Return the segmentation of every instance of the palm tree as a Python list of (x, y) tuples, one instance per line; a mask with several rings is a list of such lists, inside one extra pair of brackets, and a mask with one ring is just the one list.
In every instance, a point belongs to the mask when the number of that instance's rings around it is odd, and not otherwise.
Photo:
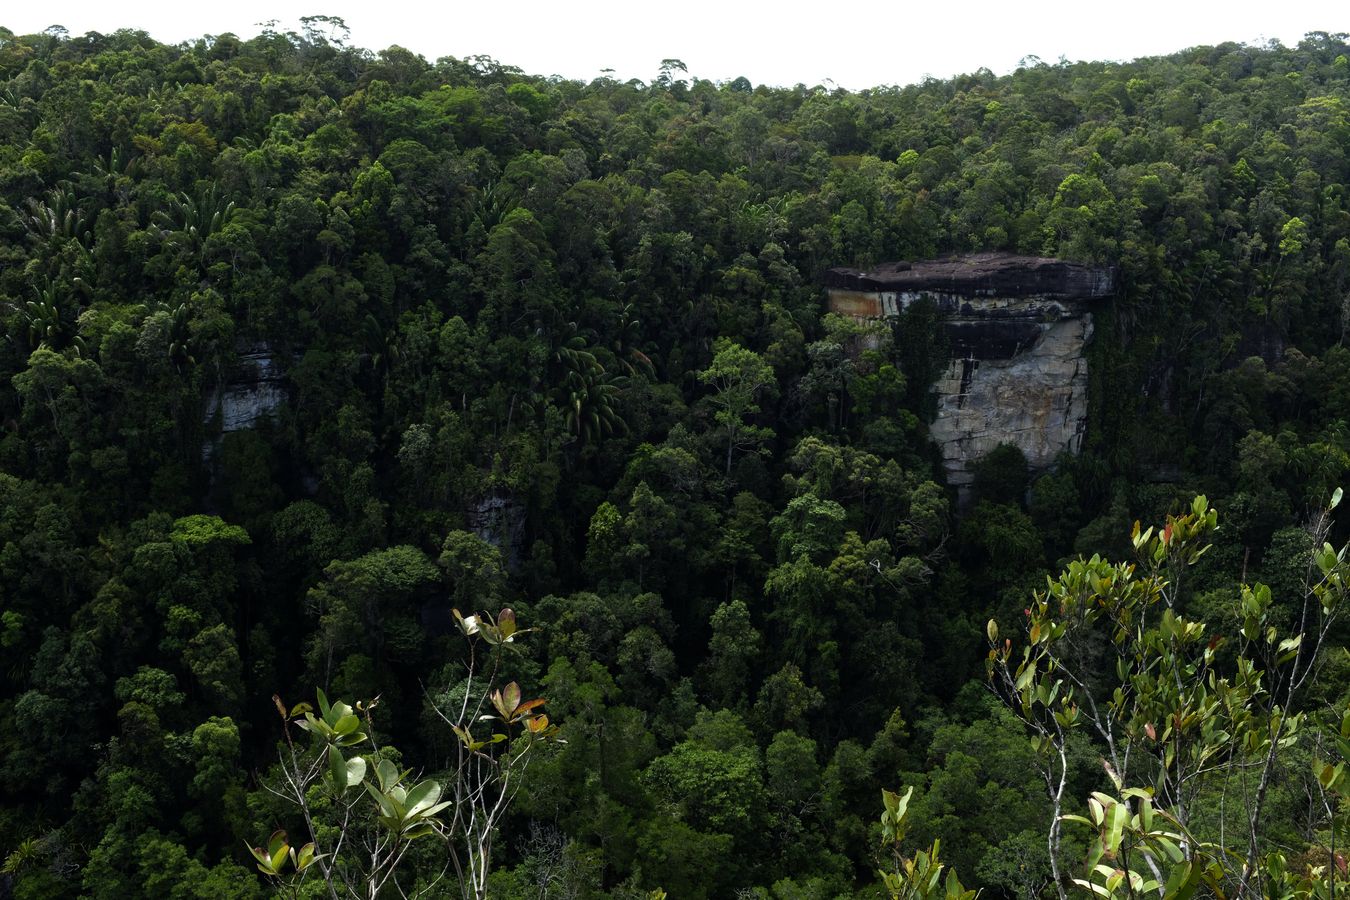
[[(33, 288), (36, 298), (21, 305), (11, 305), (19, 314), (21, 325), (20, 331), (26, 336), (29, 350), (35, 350), (43, 346), (56, 352), (72, 346), (78, 355), (84, 352), (84, 340), (78, 333), (78, 304), (73, 302), (60, 283), (45, 279)], [(83, 284), (75, 284), (76, 291), (82, 289)]]
[(550, 379), (553, 386), (548, 393), (548, 400), (562, 411), (567, 429), (581, 445), (591, 444), (606, 436), (625, 431), (626, 425), (616, 410), (617, 398), (628, 378), (613, 375), (606, 370), (574, 322), (569, 322), (565, 327), (566, 336), (553, 351), (550, 358)]
[(655, 369), (651, 359), (637, 346), (641, 333), (641, 322), (636, 316), (634, 305), (628, 302), (621, 311), (615, 336), (611, 342), (610, 347), (615, 357), (630, 377), (640, 373), (650, 378), (655, 378)]
[(190, 325), (191, 311), (187, 303), (182, 303), (171, 311), (168, 336), (169, 341), (168, 354), (170, 362), (180, 374), (196, 362)]
[(216, 187), (212, 186), (197, 197), (193, 197), (183, 192), (169, 198), (169, 210), (160, 210), (154, 216), (161, 228), (166, 242), (172, 245), (185, 246), (200, 256), (208, 239), (229, 224), (235, 212), (235, 203), (217, 196)]
[(85, 227), (84, 214), (79, 208), (73, 192), (67, 188), (57, 188), (50, 191), (45, 200), (30, 198), (27, 202), (27, 211), (21, 214), (20, 218), (30, 240), (37, 245), (58, 245), (71, 239), (87, 246), (91, 241), (91, 234)]

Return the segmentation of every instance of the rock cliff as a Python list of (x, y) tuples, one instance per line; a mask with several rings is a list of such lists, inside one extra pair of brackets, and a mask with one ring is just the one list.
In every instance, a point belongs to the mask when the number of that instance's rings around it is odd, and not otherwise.
[(505, 564), (510, 571), (518, 571), (526, 549), (526, 508), (507, 492), (493, 492), (468, 509), (468, 528), (480, 538), (500, 551)]
[(1079, 451), (1086, 417), (1088, 375), (1084, 349), (1092, 334), (1091, 304), (1115, 292), (1114, 271), (1051, 259), (997, 254), (984, 254), (912, 263), (888, 263), (866, 272), (849, 269), (831, 269), (825, 280), (831, 311), (862, 317), (893, 317), (924, 297), (937, 304), (950, 350), (949, 366), (937, 382), (938, 410), (929, 432), (940, 447), (948, 481), (963, 492), (972, 479), (969, 465), (1003, 442), (1019, 446), (1033, 471), (1047, 469), (1059, 453)]
[(205, 421), (208, 425), (219, 415), (221, 432), (226, 433), (252, 428), (257, 421), (278, 409), (287, 399), (284, 374), (271, 348), (263, 344), (250, 346), (240, 351), (237, 365), (223, 384), (217, 387), (210, 399), (205, 414)]
[[(240, 348), (237, 364), (230, 369), (226, 378), (212, 390), (205, 405), (203, 421), (209, 432), (202, 449), (203, 461), (210, 462), (224, 434), (253, 428), (260, 420), (273, 414), (288, 400), (287, 383), (280, 362), (270, 346), (262, 343)], [(215, 423), (219, 423), (219, 432), (214, 431)]]

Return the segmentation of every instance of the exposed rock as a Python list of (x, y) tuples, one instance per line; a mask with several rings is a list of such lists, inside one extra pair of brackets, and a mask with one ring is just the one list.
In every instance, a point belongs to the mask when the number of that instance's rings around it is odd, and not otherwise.
[(929, 431), (941, 450), (948, 481), (962, 490), (973, 480), (969, 465), (1002, 443), (1011, 443), (1023, 451), (1032, 470), (1046, 470), (1060, 453), (1080, 451), (1087, 408), (1087, 367), (1083, 352), (1092, 332), (1091, 301), (1110, 295), (1116, 289), (1113, 270), (1048, 259), (997, 253), (913, 263), (888, 263), (866, 272), (849, 269), (832, 269), (825, 279), (831, 311), (867, 318), (896, 316), (921, 298), (932, 299), (940, 311), (951, 354), (947, 371), (937, 380), (938, 413)]
[(494, 493), (483, 498), (468, 511), (468, 528), (480, 538), (495, 547), (501, 552), (504, 563), (512, 571), (517, 571), (524, 554), (526, 535), (525, 507), (508, 494)]
[[(289, 399), (284, 373), (271, 347), (264, 342), (240, 349), (237, 363), (229, 372), (223, 383), (217, 384), (206, 404), (203, 420), (208, 429), (208, 436), (202, 447), (202, 461), (209, 466), (219, 447), (223, 434), (253, 428), (263, 418), (271, 415)], [(211, 430), (214, 422), (219, 424), (219, 433)]]
[(257, 344), (240, 351), (238, 365), (231, 371), (224, 384), (217, 387), (207, 407), (205, 418), (207, 425), (219, 415), (221, 433), (226, 433), (253, 428), (260, 419), (272, 414), (288, 399), (284, 374), (272, 349), (266, 344)]
[(846, 268), (831, 269), (826, 276), (825, 285), (828, 289), (864, 292), (912, 292), (949, 295), (956, 298), (977, 296), (1011, 298), (1034, 296), (1082, 300), (1108, 296), (1115, 291), (1114, 274), (1110, 269), (1067, 262), (1058, 259), (987, 253), (910, 263), (902, 262), (884, 263), (867, 272)]
[(1079, 452), (1087, 410), (1087, 366), (1082, 351), (1092, 332), (1091, 315), (1085, 314), (1046, 325), (1034, 340), (1011, 355), (980, 358), (971, 354), (951, 360), (946, 373), (937, 381), (938, 412), (929, 432), (940, 446), (949, 482), (960, 487), (970, 483), (968, 466), (1005, 442), (1021, 448), (1032, 471), (1048, 469), (1061, 451)]

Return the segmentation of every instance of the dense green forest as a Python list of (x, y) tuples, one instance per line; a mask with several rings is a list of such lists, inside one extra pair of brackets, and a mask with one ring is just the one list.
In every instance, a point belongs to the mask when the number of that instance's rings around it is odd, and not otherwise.
[[(1079, 876), (1092, 828), (1063, 822), (1060, 859), (1046, 849), (1056, 811), (1113, 827), (1111, 746), (1073, 720), (1091, 701), (1154, 704), (1129, 722), (1130, 741), (1205, 728), (1180, 756), (1159, 748), (1153, 790), (1191, 799), (1184, 859), (1230, 834), (1240, 795), (1265, 801), (1249, 859), (1280, 849), (1293, 873), (1327, 860), (1336, 886), (1338, 724), (1350, 691), (1350, 635), (1333, 615), (1338, 562), (1315, 548), (1345, 543), (1350, 525), (1322, 513), (1350, 472), (1350, 55), (1345, 35), (1311, 34), (1296, 47), (1225, 44), (1127, 63), (1048, 63), (860, 92), (703, 81), (668, 59), (645, 81), (539, 79), (490, 58), (438, 59), (347, 46), (340, 23), (315, 17), (297, 31), (161, 45), (143, 33), (0, 35), (0, 898), (339, 896), (327, 876), (346, 871), (370, 897), (628, 898), (804, 900), (927, 895), (900, 884), (882, 840), (929, 847), (988, 898), (1056, 898)], [(1117, 266), (1120, 293), (1097, 308), (1085, 447), (1049, 472), (1030, 472), (1016, 450), (989, 455), (960, 514), (926, 431), (940, 356), (932, 310), (917, 306), (857, 349), (858, 324), (825, 315), (824, 270), (988, 249)], [(1071, 706), (1051, 691), (1057, 613), (1087, 595), (1107, 598), (1117, 648), (1154, 603), (1148, 652), (1111, 661), (1107, 638), (1076, 644), (1087, 666)], [(268, 360), (278, 403), (248, 427), (226, 427), (220, 399), (247, 355)], [(497, 818), (462, 822), (463, 797), (422, 787), (463, 784), (466, 752), (490, 789), (511, 775)], [(1251, 674), (1240, 641), (1272, 647), (1266, 682)], [(1207, 873), (1212, 895), (1279, 893)], [(1128, 821), (1101, 839), (1138, 848), (1152, 845)], [(492, 851), (445, 862), (474, 829)], [(1165, 669), (1185, 697), (1158, 700)], [(1129, 880), (1096, 891), (1149, 894)], [(1213, 623), (1202, 636), (1172, 611)]]

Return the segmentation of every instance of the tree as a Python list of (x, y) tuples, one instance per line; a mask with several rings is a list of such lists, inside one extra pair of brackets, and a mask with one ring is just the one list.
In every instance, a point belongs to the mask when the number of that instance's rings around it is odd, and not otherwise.
[(756, 447), (773, 434), (772, 430), (755, 425), (746, 419), (760, 411), (757, 401), (762, 392), (777, 390), (777, 382), (771, 366), (756, 353), (729, 339), (723, 338), (716, 341), (714, 358), (710, 366), (699, 373), (700, 381), (713, 387), (715, 391), (707, 400), (714, 410), (714, 420), (725, 434), (726, 445), (725, 472), (730, 477), (735, 450)]
[(657, 78), (655, 83), (663, 88), (668, 90), (677, 85), (684, 86), (684, 81), (675, 81), (672, 73), (676, 72), (687, 73), (688, 69), (683, 61), (673, 58), (668, 58), (661, 61)]
[(882, 883), (891, 900), (974, 900), (978, 892), (965, 889), (954, 869), (947, 868), (939, 856), (939, 842), (935, 841), (928, 849), (915, 852), (913, 856), (905, 856), (901, 850), (908, 828), (908, 806), (913, 790), (912, 786), (901, 795), (883, 789), (883, 813), (881, 819)]
[(741, 599), (718, 605), (710, 620), (711, 634), (708, 653), (702, 673), (710, 699), (720, 708), (745, 708), (755, 661), (760, 654), (761, 634), (753, 626), (747, 605)]
[[(1178, 762), (1158, 758), (1162, 718), (1113, 723), (1132, 753), (1120, 788), (1095, 761), (1110, 752), (1084, 708), (1160, 695), (1162, 599), (1119, 646), (1102, 616), (1053, 642), (1078, 710), (1063, 804), (1059, 884), (1135, 894), (1173, 864), (1164, 840), (1240, 871), (1274, 705), (1287, 712), (1259, 820), (1258, 889), (1282, 900), (1329, 899), (1346, 835), (1341, 710), (1350, 676), (1343, 616), (1292, 704), (1277, 698), (1292, 667), (1243, 650), (1240, 580), (1269, 585), (1270, 655), (1301, 632), (1308, 558), (1321, 550), (1302, 523), (1350, 470), (1350, 49), (1345, 35), (1313, 34), (1296, 46), (1223, 44), (1130, 62), (1040, 63), (891, 88), (714, 84), (660, 58), (645, 82), (538, 78), (485, 57), (428, 61), (397, 47), (373, 55), (351, 45), (340, 20), (313, 16), (247, 40), (223, 33), (165, 46), (142, 32), (19, 34), (0, 28), (0, 563), (0, 862), (0, 896), (191, 897), (255, 895), (265, 884), (244, 847), (278, 828), (331, 854), (344, 809), (356, 827), (338, 856), (353, 880), (372, 871), (365, 842), (383, 827), (366, 787), (310, 788), (317, 832), (246, 770), (277, 750), (264, 703), (274, 687), (380, 700), (367, 741), (338, 749), (380, 790), (379, 760), (397, 766), (402, 791), (435, 780), (449, 801), (460, 740), (434, 712), (468, 695), (453, 608), (498, 610), (526, 594), (549, 639), (504, 659), (494, 689), (546, 680), (550, 716), (566, 713), (568, 745), (537, 753), (493, 843), (489, 892), (503, 900), (601, 896), (634, 900), (660, 881), (679, 899), (820, 900), (857, 894), (876, 867), (864, 818), (881, 785), (913, 785), (905, 859), (941, 840), (941, 863), (998, 896), (1050, 897), (1049, 797), (1023, 728), (984, 713), (981, 624), (996, 614), (1019, 656), (1046, 562), (1080, 548), (1088, 593), (1152, 582), (1152, 562), (1111, 577), (1089, 557), (1134, 561), (1130, 522), (1155, 520), (1202, 485), (1224, 516), (1211, 550), (1185, 572), (1172, 615), (1205, 631), (1178, 639), (1182, 683), (1231, 703), (1198, 720), (1256, 743), (1196, 761), (1203, 724)], [(995, 250), (1097, 257), (1119, 272), (1120, 293), (1095, 309), (1081, 453), (1026, 491), (1021, 461), (1000, 450), (978, 474), (975, 501), (955, 523), (928, 428), (959, 337), (981, 339), (940, 291), (876, 322), (822, 315), (821, 273), (835, 266)], [(409, 840), (394, 877), (409, 893), (425, 889), (448, 860), (443, 834)], [(729, 810), (758, 752), (765, 802), (719, 832), (682, 790)], [(701, 716), (749, 723), (741, 755), (694, 736)], [(277, 407), (218, 440), (203, 410)], [(721, 353), (729, 375), (758, 370), (762, 386), (700, 379)], [(1109, 873), (1079, 871), (1080, 846), (1100, 839)], [(318, 738), (292, 726), (301, 756), (320, 761)], [(299, 892), (322, 896), (327, 886), (312, 862)], [(1247, 699), (1239, 658), (1261, 674)], [(1344, 511), (1326, 541), (1348, 538)], [(475, 742), (504, 727), (474, 722)]]
[[(457, 758), (449, 786), (431, 778), (413, 782), (411, 771), (400, 767), (397, 749), (377, 745), (372, 712), (379, 701), (330, 703), (322, 690), (317, 691), (317, 711), (306, 702), (288, 709), (278, 696), (272, 698), (283, 723), (279, 784), (268, 788), (300, 810), (310, 841), (296, 850), (283, 829), (272, 834), (265, 847), (251, 848), (260, 871), (274, 880), (279, 890), (299, 897), (302, 883), (315, 871), (330, 897), (377, 898), (388, 884), (403, 897), (430, 895), (451, 870), (464, 900), (485, 900), (494, 839), (517, 791), (535, 748), (556, 738), (558, 730), (540, 710), (543, 699), (525, 700), (517, 682), (499, 683), (504, 654), (518, 649), (519, 631), (512, 610), (503, 608), (497, 616), (453, 614), (467, 642), (466, 678), (438, 696), (433, 712), (449, 726), (457, 741)], [(445, 863), (438, 873), (406, 883), (406, 865), (415, 840), (432, 836), (445, 844)], [(293, 724), (310, 735), (309, 746), (298, 746), (290, 730)], [(484, 661), (478, 658), (480, 644), (486, 645)], [(484, 722), (493, 722), (487, 735), (482, 732)], [(349, 755), (351, 747), (368, 751)]]
[[(307, 660), (311, 676), (331, 689), (345, 659), (358, 652), (376, 661), (388, 657), (409, 664), (417, 661), (426, 637), (417, 622), (418, 606), (429, 589), (441, 579), (435, 564), (418, 548), (404, 545), (367, 553), (357, 559), (332, 561), (325, 570), (325, 580), (309, 592), (309, 602), (318, 620), (311, 638)], [(459, 532), (447, 536), (447, 551), (455, 545)], [(376, 685), (359, 685), (372, 690)]]
[[(1217, 526), (1217, 514), (1200, 495), (1183, 515), (1169, 517), (1161, 529), (1134, 527), (1132, 540), (1140, 565), (1079, 559), (1033, 598), (1026, 612), (1027, 643), (1018, 654), (990, 620), (988, 670), (996, 690), (1033, 736), (1053, 813), (1046, 838), (1058, 894), (1064, 898), (1068, 884), (1060, 869), (1062, 826), (1067, 821), (1090, 829), (1087, 875), (1072, 882), (1105, 898), (1157, 891), (1166, 897), (1190, 895), (1203, 880), (1222, 893), (1258, 897), (1267, 874), (1284, 866), (1283, 857), (1268, 852), (1262, 820), (1277, 765), (1311, 723), (1300, 703), (1324, 663), (1328, 635), (1342, 611), (1350, 581), (1349, 546), (1338, 551), (1325, 541), (1341, 491), (1311, 525), (1314, 540), (1300, 601), (1287, 631), (1267, 585), (1242, 586), (1230, 609), (1237, 633), (1230, 639), (1187, 616), (1186, 574), (1210, 548), (1205, 541)], [(1097, 738), (1112, 792), (1091, 795), (1087, 816), (1065, 815), (1069, 735), (1084, 726)], [(1238, 813), (1219, 812), (1217, 823), (1206, 822), (1200, 811), (1220, 804), (1231, 780), (1242, 787)]]

